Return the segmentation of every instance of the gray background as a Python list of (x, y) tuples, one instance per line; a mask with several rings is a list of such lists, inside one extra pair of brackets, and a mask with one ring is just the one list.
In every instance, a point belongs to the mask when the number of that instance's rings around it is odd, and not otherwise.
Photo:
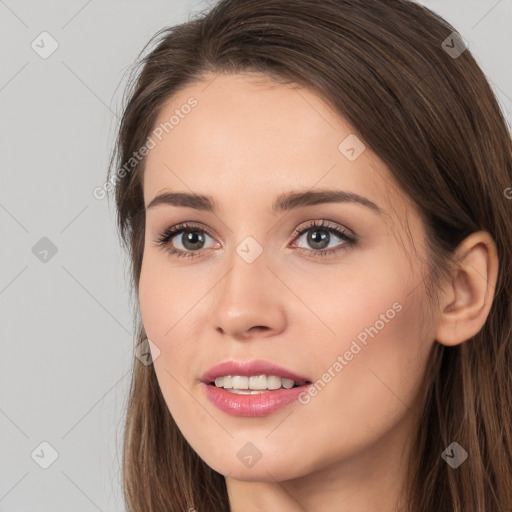
[[(112, 209), (105, 200), (94, 199), (92, 189), (103, 184), (116, 129), (127, 71), (148, 39), (161, 27), (185, 21), (191, 13), (207, 8), (207, 2), (183, 0), (120, 1), (104, 0), (32, 1), (0, 0), (0, 148), (1, 160), (0, 225), (2, 245), (0, 265), (0, 342), (0, 512), (123, 511), (120, 474), (122, 429), (133, 354), (132, 323), (125, 258), (119, 246)], [(510, 123), (512, 108), (512, 70), (510, 52), (512, 45), (512, 0), (427, 0), (422, 2), (446, 18), (462, 34), (493, 86)], [(35, 39), (40, 52), (50, 49), (51, 40), (37, 37), (45, 30), (58, 44), (58, 49), (45, 60), (30, 46)], [(47, 441), (59, 456), (46, 470), (39, 465), (51, 462), (52, 449), (40, 444)]]

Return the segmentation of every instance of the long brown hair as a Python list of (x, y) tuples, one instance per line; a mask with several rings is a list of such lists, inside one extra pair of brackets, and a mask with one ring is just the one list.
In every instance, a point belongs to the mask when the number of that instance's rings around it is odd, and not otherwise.
[[(507, 196), (512, 184), (512, 149), (510, 132), (489, 83), (470, 52), (462, 48), (453, 27), (424, 6), (405, 0), (224, 0), (187, 22), (158, 32), (143, 51), (128, 88), (117, 141), (108, 174), (109, 188), (114, 190), (119, 232), (131, 259), (132, 290), (137, 293), (144, 245), (145, 218), (142, 183), (145, 159), (129, 160), (146, 142), (161, 107), (173, 94), (210, 71), (214, 73), (256, 71), (281, 81), (310, 87), (353, 125), (358, 137), (382, 159), (404, 192), (416, 203), (427, 233), (429, 273), (425, 281), (432, 304), (437, 299), (436, 291), (455, 263), (452, 254), (462, 240), (476, 230), (487, 230), (495, 240), (500, 264), (493, 304), (485, 325), (476, 336), (453, 348), (434, 343), (406, 486), (406, 509), (411, 512), (510, 512), (512, 505), (512, 202)], [(153, 367), (135, 359), (126, 420), (123, 457), (124, 493), (128, 512), (183, 512), (193, 507), (200, 512), (223, 512), (230, 509), (224, 477), (207, 466), (188, 444), (174, 422), (161, 393)], [(440, 454), (454, 440), (469, 453), (469, 459), (456, 469), (450, 468)], [(137, 345), (146, 339), (136, 303)]]

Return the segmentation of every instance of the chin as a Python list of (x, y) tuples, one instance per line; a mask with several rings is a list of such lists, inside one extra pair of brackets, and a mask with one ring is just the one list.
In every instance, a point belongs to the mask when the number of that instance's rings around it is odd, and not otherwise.
[(296, 463), (300, 458), (300, 454), (296, 454), (288, 458), (281, 458), (278, 460), (271, 460), (270, 456), (266, 462), (263, 456), (251, 466), (247, 461), (247, 466), (237, 458), (235, 462), (231, 458), (228, 460), (220, 460), (218, 459), (211, 464), (205, 459), (203, 459), (213, 470), (227, 477), (241, 481), (254, 482), (265, 482), (272, 483), (276, 481), (285, 481), (306, 476), (310, 472), (307, 467), (297, 465)]

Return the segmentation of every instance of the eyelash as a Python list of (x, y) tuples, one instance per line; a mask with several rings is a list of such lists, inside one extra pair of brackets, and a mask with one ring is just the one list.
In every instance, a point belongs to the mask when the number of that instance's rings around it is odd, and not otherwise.
[[(351, 235), (343, 228), (328, 225), (322, 220), (320, 223), (313, 221), (305, 227), (293, 233), (294, 240), (301, 237), (305, 233), (314, 229), (328, 232), (334, 234), (346, 242), (334, 249), (313, 250), (313, 249), (298, 248), (311, 254), (315, 257), (321, 257), (335, 254), (342, 250), (352, 247), (357, 244), (357, 238)], [(196, 225), (186, 223), (182, 223), (168, 228), (155, 239), (154, 243), (162, 247), (171, 255), (179, 257), (188, 257), (192, 258), (198, 256), (201, 250), (195, 251), (184, 251), (174, 248), (169, 242), (178, 235), (184, 233), (197, 232), (204, 233), (213, 238), (213, 236), (205, 229)]]

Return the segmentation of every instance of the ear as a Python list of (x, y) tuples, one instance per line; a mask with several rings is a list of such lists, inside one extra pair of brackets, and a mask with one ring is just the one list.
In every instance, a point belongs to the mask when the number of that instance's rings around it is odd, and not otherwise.
[(485, 323), (492, 305), (497, 278), (499, 264), (495, 242), (490, 234), (484, 230), (473, 233), (464, 240), (456, 250), (456, 257), (460, 262), (445, 290), (440, 303), (442, 307), (439, 318), (436, 335), (436, 340), (440, 343), (447, 346), (454, 346), (464, 342), (478, 333)]

